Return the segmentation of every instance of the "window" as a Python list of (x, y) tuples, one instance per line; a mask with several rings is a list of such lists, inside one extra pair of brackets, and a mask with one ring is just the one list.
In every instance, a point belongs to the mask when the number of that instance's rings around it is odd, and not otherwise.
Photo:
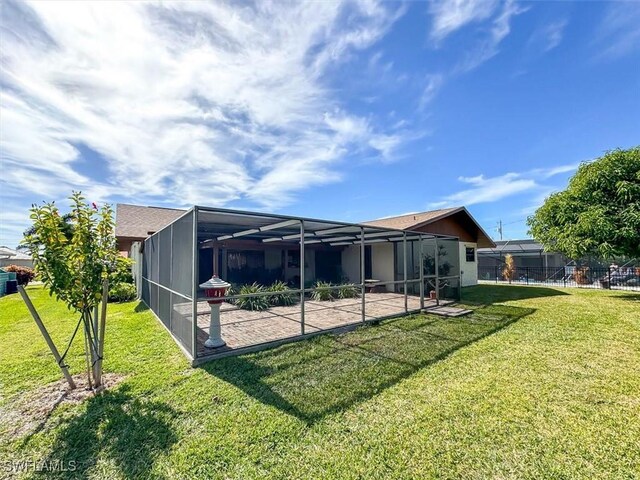
[(466, 247), (466, 261), (469, 262), (475, 262), (475, 248), (471, 247)]

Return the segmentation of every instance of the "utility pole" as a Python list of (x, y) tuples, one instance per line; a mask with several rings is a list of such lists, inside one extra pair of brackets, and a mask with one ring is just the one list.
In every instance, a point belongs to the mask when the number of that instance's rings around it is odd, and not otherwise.
[(500, 240), (503, 240), (503, 231), (502, 220), (500, 220), (498, 221), (497, 232), (498, 232), (500, 236)]

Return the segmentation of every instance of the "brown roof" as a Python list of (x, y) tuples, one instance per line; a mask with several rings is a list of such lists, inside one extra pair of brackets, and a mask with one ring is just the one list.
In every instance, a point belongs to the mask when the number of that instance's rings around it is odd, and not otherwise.
[(468, 217), (468, 218), (477, 229), (477, 242), (479, 247), (494, 247), (495, 243), (468, 211), (464, 206), (461, 206), (409, 214), (363, 222), (363, 224), (367, 225), (405, 230), (416, 230), (423, 226), (428, 225), (442, 219), (459, 213)]
[(429, 211), (379, 219), (370, 221), (362, 222), (366, 225), (377, 226), (387, 228), (391, 228), (405, 230), (409, 230), (447, 216), (460, 210), (461, 207), (455, 207), (453, 208), (449, 208)]
[(166, 226), (184, 214), (186, 210), (167, 208), (122, 204), (116, 204), (116, 237), (122, 237), (143, 239)]

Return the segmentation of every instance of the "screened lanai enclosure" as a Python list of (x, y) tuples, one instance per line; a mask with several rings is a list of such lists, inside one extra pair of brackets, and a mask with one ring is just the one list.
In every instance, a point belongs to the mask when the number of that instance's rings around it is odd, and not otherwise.
[[(202, 207), (194, 207), (171, 224), (147, 238), (141, 245), (141, 297), (173, 336), (194, 365), (213, 358), (254, 350), (328, 331), (347, 328), (368, 322), (419, 311), (458, 299), (460, 294), (460, 274), (458, 238), (347, 223)], [(199, 286), (215, 275), (230, 285), (213, 304), (219, 312), (220, 331), (210, 331), (212, 309), (209, 304), (209, 292)], [(215, 335), (222, 346), (209, 348), (205, 343)]]

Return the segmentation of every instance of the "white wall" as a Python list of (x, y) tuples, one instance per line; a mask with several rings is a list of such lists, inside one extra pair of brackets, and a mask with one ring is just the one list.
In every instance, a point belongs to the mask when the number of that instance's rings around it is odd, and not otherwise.
[(137, 298), (141, 298), (142, 288), (142, 255), (140, 251), (141, 242), (135, 242), (131, 243), (131, 247), (129, 252), (127, 252), (129, 257), (133, 260), (132, 271), (132, 275), (136, 286), (137, 294)]
[(384, 243), (371, 244), (372, 260), (372, 273), (373, 279), (379, 280), (385, 282), (394, 281), (394, 264), (393, 243), (389, 242)]
[[(461, 284), (462, 287), (476, 285), (478, 282), (477, 244), (470, 242), (459, 242), (460, 256)], [(475, 248), (475, 262), (466, 262), (466, 247)]]
[(360, 283), (360, 259), (361, 249), (360, 245), (347, 246), (342, 252), (341, 263), (343, 274), (349, 278), (350, 283)]

